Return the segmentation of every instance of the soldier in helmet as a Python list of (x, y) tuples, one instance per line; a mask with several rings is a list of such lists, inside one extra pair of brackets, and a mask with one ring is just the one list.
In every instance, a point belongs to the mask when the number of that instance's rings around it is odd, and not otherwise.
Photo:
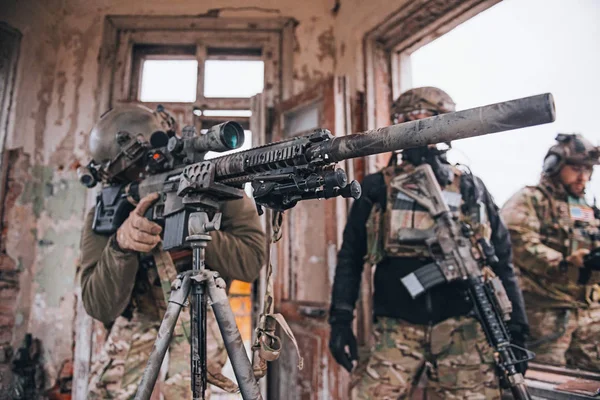
[[(461, 170), (449, 164), (441, 150), (434, 146), (403, 150), (401, 164), (392, 161), (388, 167), (364, 178), (362, 197), (353, 203), (344, 232), (342, 246), (339, 252), (333, 288), (329, 321), (331, 326), (330, 351), (338, 363), (352, 373), (353, 397), (360, 399), (404, 399), (410, 397), (418, 382), (426, 381), (427, 399), (465, 398), (500, 399), (500, 391), (491, 352), (479, 323), (468, 315), (472, 310), (460, 282), (438, 285), (414, 300), (401, 283), (401, 278), (432, 261), (425, 241), (433, 235), (433, 217), (417, 203), (393, 189), (393, 180), (402, 178), (423, 162), (430, 164), (443, 191), (448, 205), (463, 219), (467, 211), (465, 205), (476, 207), (477, 220), (470, 220), (471, 225), (478, 235), (492, 245), (499, 261), (492, 268), (501, 279), (513, 306), (512, 319), (509, 326), (515, 342), (523, 342), (528, 329), (521, 293), (518, 287), (511, 262), (511, 247), (507, 229), (499, 218), (498, 210), (482, 181), (465, 170)], [(393, 105), (392, 121), (400, 123), (455, 111), (455, 102), (439, 88), (421, 87), (404, 92)], [(358, 295), (364, 260), (376, 267), (374, 275), (374, 345), (366, 356), (354, 363), (358, 358), (356, 341), (352, 329), (353, 312)]]
[[(132, 399), (136, 392), (165, 310), (170, 289), (170, 282), (179, 271), (191, 269), (191, 253), (185, 251), (170, 255), (161, 248), (160, 226), (144, 217), (146, 211), (159, 196), (155, 193), (142, 198), (113, 236), (105, 236), (93, 232), (94, 209), (87, 214), (81, 241), (81, 286), (83, 303), (87, 312), (110, 329), (108, 338), (100, 356), (92, 367), (88, 399)], [(135, 153), (122, 150), (133, 142), (129, 139), (146, 140), (155, 132), (175, 134), (172, 118), (160, 118), (169, 114), (152, 112), (149, 108), (136, 105), (123, 105), (115, 108), (103, 115), (91, 132), (90, 149), (95, 164), (101, 166), (103, 180), (126, 182), (138, 179), (142, 168), (135, 161)], [(246, 198), (225, 203), (222, 208), (222, 230), (210, 233), (212, 239), (206, 249), (206, 267), (219, 272), (228, 283), (233, 279), (251, 282), (257, 277), (264, 259), (263, 247), (264, 237), (252, 199)], [(189, 317), (187, 310), (182, 310), (157, 387), (163, 399), (191, 399), (190, 378)], [(209, 308), (207, 319), (207, 341), (208, 381), (230, 391), (236, 391), (236, 385), (220, 374), (227, 356), (214, 316)]]
[(561, 366), (567, 365), (579, 368), (594, 370), (600, 370), (600, 259), (593, 251), (599, 247), (599, 221), (597, 210), (587, 204), (584, 197), (586, 185), (591, 178), (593, 166), (600, 163), (600, 149), (578, 134), (558, 134), (555, 145), (550, 148), (544, 160), (542, 175), (538, 185), (525, 187), (511, 197), (503, 207), (501, 213), (510, 231), (513, 245), (515, 266), (519, 269), (531, 330), (530, 348), (537, 353), (536, 361)]

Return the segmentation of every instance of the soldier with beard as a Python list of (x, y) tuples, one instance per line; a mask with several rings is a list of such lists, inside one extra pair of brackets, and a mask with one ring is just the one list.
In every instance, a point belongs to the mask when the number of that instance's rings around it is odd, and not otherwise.
[(600, 150), (579, 134), (557, 134), (557, 144), (550, 148), (545, 158), (540, 182), (536, 185), (523, 188), (509, 199), (502, 209), (501, 214), (510, 231), (513, 245), (515, 266), (520, 270), (522, 285), (529, 321), (531, 325), (531, 349), (537, 353), (536, 360), (542, 363), (596, 370), (600, 369), (600, 258), (597, 254), (600, 222), (596, 210), (588, 205), (584, 197), (586, 184), (590, 181), (594, 165), (600, 164)]

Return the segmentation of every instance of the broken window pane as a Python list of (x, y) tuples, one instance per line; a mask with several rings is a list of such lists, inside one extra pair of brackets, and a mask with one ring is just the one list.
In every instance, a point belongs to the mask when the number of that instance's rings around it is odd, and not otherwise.
[(140, 100), (144, 102), (194, 102), (196, 99), (197, 75), (198, 62), (194, 60), (173, 59), (167, 60), (145, 60), (143, 63), (140, 96)]
[(264, 61), (242, 60), (206, 60), (205, 65), (204, 96), (208, 98), (214, 97), (223, 98), (242, 98), (251, 97), (258, 93), (262, 92), (264, 84)]

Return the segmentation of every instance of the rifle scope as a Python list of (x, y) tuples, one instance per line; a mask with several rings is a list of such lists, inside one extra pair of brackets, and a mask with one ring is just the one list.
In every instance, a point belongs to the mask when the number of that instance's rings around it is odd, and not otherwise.
[(239, 148), (244, 144), (244, 131), (242, 127), (239, 123), (231, 121), (212, 126), (205, 134), (202, 134), (193, 138), (193, 146), (196, 151), (204, 152), (205, 151), (214, 151), (221, 152)]

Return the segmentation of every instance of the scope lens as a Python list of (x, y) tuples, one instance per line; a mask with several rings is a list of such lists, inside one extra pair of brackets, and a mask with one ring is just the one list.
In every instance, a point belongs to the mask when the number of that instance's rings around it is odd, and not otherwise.
[(93, 181), (93, 177), (89, 175), (83, 175), (80, 180), (83, 185), (89, 188)]
[(238, 148), (242, 146), (244, 141), (244, 134), (243, 130), (239, 124), (233, 122), (229, 122), (224, 124), (221, 132), (221, 136), (223, 144), (230, 149), (234, 149)]

